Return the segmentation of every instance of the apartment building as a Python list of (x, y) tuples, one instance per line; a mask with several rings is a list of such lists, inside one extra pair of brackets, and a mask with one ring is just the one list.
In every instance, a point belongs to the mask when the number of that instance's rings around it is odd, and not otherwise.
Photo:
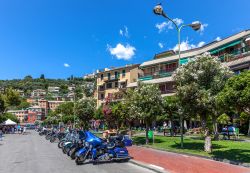
[(7, 112), (12, 114), (16, 116), (20, 123), (21, 123), (25, 122), (28, 116), (28, 110), (8, 110)]
[[(182, 65), (187, 63), (193, 58), (198, 55), (208, 52), (213, 56), (220, 59), (224, 66), (228, 66), (233, 71), (237, 74), (246, 69), (250, 69), (250, 30), (246, 30), (231, 36), (219, 41), (215, 41), (201, 47), (181, 52), (181, 57), (180, 64)], [(175, 84), (172, 77), (173, 72), (178, 68), (178, 54), (171, 50), (169, 51), (163, 52), (156, 55), (153, 60), (147, 61), (141, 64), (139, 68), (144, 72), (140, 75), (138, 81), (141, 81), (145, 83), (159, 84), (160, 89), (163, 96), (173, 95), (175, 91)], [(137, 82), (131, 83), (126, 87), (130, 88), (137, 87)]]
[(109, 97), (112, 101), (116, 101), (122, 99), (124, 91), (126, 90), (128, 84), (136, 82), (138, 79), (138, 74), (140, 73), (139, 64), (134, 64), (136, 65), (127, 65), (123, 67), (115, 68), (100, 70), (96, 75), (97, 77), (97, 87), (95, 95), (97, 99), (97, 107), (101, 106), (105, 101), (105, 99)]
[(46, 91), (42, 89), (35, 89), (37, 90), (33, 90), (31, 93), (31, 98), (44, 98), (46, 95)]
[(39, 107), (44, 109), (45, 111), (45, 116), (47, 116), (47, 115), (50, 110), (54, 111), (59, 105), (65, 102), (66, 101), (50, 101), (43, 99), (39, 100), (38, 101), (38, 105)]

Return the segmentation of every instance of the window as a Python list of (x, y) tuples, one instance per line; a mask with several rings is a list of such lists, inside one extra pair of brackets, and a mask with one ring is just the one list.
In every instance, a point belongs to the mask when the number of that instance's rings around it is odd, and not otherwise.
[(122, 77), (125, 77), (126, 73), (126, 72), (125, 68), (123, 71), (122, 69)]
[(101, 75), (101, 80), (103, 80), (103, 76), (104, 77), (102, 73)]
[(118, 86), (118, 82), (115, 82), (115, 88), (119, 87)]
[(111, 76), (110, 72), (109, 74), (108, 72), (108, 80), (110, 80)]
[(106, 86), (107, 90), (108, 89), (112, 88), (112, 83), (107, 83)]
[(120, 77), (120, 73), (119, 72), (115, 72), (115, 79), (118, 79)]
[(100, 97), (101, 100), (105, 99), (104, 98), (104, 94), (101, 94)]

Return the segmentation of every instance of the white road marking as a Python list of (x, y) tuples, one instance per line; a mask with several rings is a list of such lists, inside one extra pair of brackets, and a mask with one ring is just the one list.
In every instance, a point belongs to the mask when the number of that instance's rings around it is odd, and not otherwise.
[(148, 165), (155, 168), (156, 168), (160, 170), (164, 170), (164, 168), (156, 165), (150, 164)]

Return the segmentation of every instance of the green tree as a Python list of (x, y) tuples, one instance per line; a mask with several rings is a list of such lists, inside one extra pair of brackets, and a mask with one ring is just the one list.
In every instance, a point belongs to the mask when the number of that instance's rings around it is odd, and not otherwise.
[(21, 102), (17, 107), (17, 109), (25, 109), (30, 107), (30, 103), (23, 99), (22, 98)]
[(81, 99), (76, 102), (75, 106), (75, 110), (76, 114), (84, 128), (87, 129), (90, 121), (94, 116), (95, 111), (96, 101), (92, 98), (83, 98), (85, 99)]
[(40, 79), (44, 80), (45, 79), (45, 75), (43, 74), (41, 74)]
[(190, 115), (194, 115), (194, 114), (198, 115), (201, 119), (202, 126), (205, 136), (205, 143), (204, 148), (206, 152), (211, 152), (211, 139), (209, 127), (207, 121), (210, 117), (213, 112), (214, 107), (213, 106), (214, 101), (215, 103), (216, 96), (223, 88), (227, 80), (231, 74), (228, 68), (221, 65), (220, 61), (213, 57), (207, 54), (205, 54), (196, 57), (194, 61), (192, 61), (185, 65), (178, 68), (174, 77), (177, 87), (177, 93), (176, 93), (179, 98), (181, 106), (184, 112)]
[(4, 93), (4, 99), (7, 107), (15, 106), (19, 106), (20, 102), (21, 104), (21, 99), (19, 93), (11, 88), (7, 88)]
[(178, 102), (178, 98), (175, 96), (166, 96), (168, 97), (164, 97), (164, 101), (163, 104), (164, 102), (163, 106), (165, 111), (169, 118), (171, 122), (171, 136), (175, 135), (174, 134), (173, 131), (174, 133), (174, 117), (177, 113), (178, 115), (178, 106), (179, 108)]
[(217, 99), (225, 105), (223, 106), (234, 108), (240, 116), (241, 112), (245, 112), (248, 116), (249, 122), (249, 127), (248, 134), (250, 137), (250, 71), (246, 71), (238, 75), (234, 76), (228, 80), (224, 88), (220, 93)]
[(67, 94), (69, 90), (68, 89), (68, 85), (64, 84), (60, 86), (60, 93), (65, 94)]
[(31, 75), (28, 75), (24, 77), (24, 80), (28, 81), (32, 81), (32, 79), (33, 79)]
[(149, 143), (148, 132), (151, 125), (153, 121), (155, 121), (157, 116), (161, 115), (163, 111), (163, 100), (161, 96), (161, 93), (158, 86), (153, 84), (148, 84), (138, 83), (138, 88), (137, 88), (133, 91), (133, 95), (131, 99), (130, 100), (133, 112), (137, 117), (145, 122), (146, 126), (146, 144), (148, 144)]
[(5, 106), (4, 98), (2, 94), (0, 94), (0, 117), (1, 115), (5, 110), (6, 107)]
[(115, 123), (118, 130), (120, 129), (120, 127), (124, 125), (126, 121), (126, 108), (124, 104), (122, 103), (124, 102), (117, 102), (115, 103), (111, 106), (112, 114), (114, 121), (113, 123)]
[(9, 119), (17, 123), (19, 123), (19, 122), (18, 118), (14, 115), (10, 113), (4, 113), (4, 114), (0, 116), (0, 123), (2, 123), (8, 119)]
[(101, 106), (97, 109), (96, 110), (94, 115), (94, 119), (99, 120), (103, 120), (104, 119), (104, 115), (102, 106)]

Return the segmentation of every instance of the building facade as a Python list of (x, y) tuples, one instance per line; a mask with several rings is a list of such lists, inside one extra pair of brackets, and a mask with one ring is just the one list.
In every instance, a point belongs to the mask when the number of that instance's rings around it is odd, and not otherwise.
[[(206, 45), (202, 47), (189, 50), (181, 52), (181, 58), (180, 63), (181, 65), (185, 64), (193, 58), (198, 55), (208, 52), (213, 56), (220, 59), (224, 66), (227, 66), (233, 71), (237, 74), (246, 69), (250, 69), (250, 30), (246, 30), (239, 33), (219, 41), (215, 41)], [(178, 67), (178, 54), (172, 51), (168, 51), (155, 55), (154, 60), (147, 61), (141, 64), (140, 69), (144, 72), (139, 77), (138, 81), (141, 81), (145, 83), (159, 84), (160, 89), (163, 96), (171, 95), (175, 93), (175, 84), (173, 80), (172, 76), (174, 72)], [(137, 87), (137, 82), (129, 83), (128, 87)]]
[(61, 104), (65, 102), (66, 101), (50, 101), (42, 99), (40, 100), (38, 100), (38, 106), (43, 109), (44, 109), (45, 115), (46, 116), (47, 116), (49, 111), (51, 110), (53, 111)]
[(95, 94), (97, 101), (97, 107), (101, 106), (105, 101), (105, 100), (108, 96), (111, 100), (116, 101), (122, 99), (124, 91), (126, 90), (128, 84), (136, 82), (138, 79), (138, 74), (140, 73), (139, 64), (134, 64), (136, 65), (127, 65), (123, 67), (108, 69), (101, 70), (96, 74), (97, 78), (97, 88)]
[(12, 114), (16, 116), (20, 123), (22, 123), (26, 121), (28, 116), (28, 110), (11, 110), (7, 111), (7, 112)]

